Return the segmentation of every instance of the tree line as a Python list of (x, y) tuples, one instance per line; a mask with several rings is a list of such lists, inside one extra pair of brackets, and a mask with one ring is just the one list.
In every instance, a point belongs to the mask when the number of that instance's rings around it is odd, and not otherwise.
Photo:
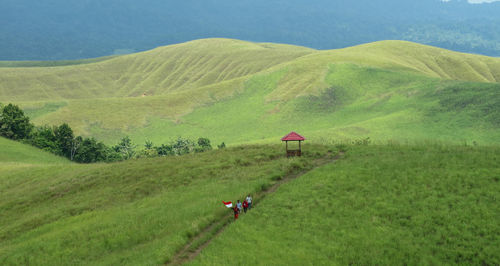
[[(171, 143), (156, 146), (150, 141), (146, 141), (143, 149), (137, 152), (137, 146), (132, 143), (131, 139), (127, 136), (121, 139), (119, 143), (113, 146), (108, 146), (92, 137), (86, 138), (79, 136), (75, 136), (73, 130), (66, 122), (58, 126), (34, 126), (30, 121), (29, 117), (25, 115), (22, 109), (12, 103), (4, 106), (0, 103), (0, 136), (10, 139), (23, 142), (60, 156), (63, 156), (73, 161), (81, 163), (112, 162), (143, 157), (171, 156), (180, 155), (197, 152), (202, 152), (213, 149), (208, 138), (200, 138), (196, 141), (180, 137)], [(219, 148), (225, 148), (224, 142), (216, 146)]]

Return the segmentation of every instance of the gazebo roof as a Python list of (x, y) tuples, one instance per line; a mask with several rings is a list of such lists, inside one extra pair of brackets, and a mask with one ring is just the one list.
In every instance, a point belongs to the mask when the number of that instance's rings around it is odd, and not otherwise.
[(295, 132), (291, 132), (287, 135), (285, 136), (280, 140), (285, 141), (304, 141), (305, 139), (304, 137)]

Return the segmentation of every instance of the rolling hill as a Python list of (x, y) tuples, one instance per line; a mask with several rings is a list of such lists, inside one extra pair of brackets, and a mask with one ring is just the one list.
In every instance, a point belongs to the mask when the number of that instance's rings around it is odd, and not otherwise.
[(146, 138), (156, 143), (163, 143), (178, 136), (193, 137), (205, 136), (217, 142), (224, 141), (231, 144), (255, 141), (266, 142), (276, 138), (291, 130), (297, 130), (317, 140), (345, 138), (365, 138), (406, 141), (433, 139), (451, 142), (497, 143), (500, 138), (499, 128), (500, 74), (500, 59), (454, 52), (438, 48), (401, 41), (383, 41), (343, 49), (323, 51), (294, 46), (264, 43), (255, 43), (226, 39), (206, 39), (159, 48), (141, 53), (107, 58), (90, 63), (51, 67), (0, 67), (0, 102), (12, 102), (21, 105), (36, 124), (48, 124), (69, 123), (77, 134), (90, 135), (111, 143), (129, 134), (136, 143), (143, 143)]
[(500, 209), (497, 200), (500, 189), (499, 177), (500, 149), (490, 147), (480, 148), (444, 146), (429, 144), (414, 146), (385, 145), (359, 146), (349, 147), (345, 159), (314, 170), (299, 178), (281, 186), (276, 192), (265, 198), (257, 208), (244, 215), (215, 238), (189, 265), (314, 265), (377, 264), (385, 265), (402, 264), (496, 264), (500, 263), (499, 213)]
[(68, 164), (71, 162), (69, 160), (54, 155), (48, 152), (41, 151), (40, 149), (14, 141), (10, 140), (0, 137), (0, 167), (15, 166), (26, 166), (54, 164)]
[[(94, 264), (100, 265), (119, 264), (164, 264), (193, 237), (206, 227), (227, 217), (227, 210), (219, 200), (233, 200), (249, 193), (257, 193), (286, 176), (317, 166), (323, 159), (331, 156), (325, 146), (310, 146), (302, 159), (287, 160), (280, 145), (268, 146), (245, 146), (182, 156), (173, 156), (160, 158), (132, 160), (111, 164), (77, 164), (26, 166), (21, 165), (7, 166), (0, 162), (0, 265), (23, 264), (43, 265)], [(17, 158), (14, 154), (9, 160)]]
[[(492, 264), (498, 264), (498, 222), (499, 167), (500, 151), (499, 147), (446, 146), (427, 143), (423, 145), (341, 145), (336, 147), (306, 144), (302, 158), (286, 158), (280, 145), (247, 145), (191, 155), (131, 160), (113, 164), (73, 164), (7, 165), (0, 163), (0, 265), (58, 265), (79, 264), (108, 265), (157, 265), (173, 262), (175, 257), (189, 242), (194, 241), (193, 252), (207, 240), (213, 240), (191, 264), (200, 265), (264, 264), (385, 263), (424, 263), (441, 264), (462, 262)], [(220, 201), (241, 199), (249, 193), (254, 196), (254, 208), (233, 224), (231, 213)], [(261, 192), (284, 180), (288, 181), (264, 197)], [(340, 159), (331, 163), (339, 148), (346, 152)], [(20, 160), (11, 153), (9, 161)], [(295, 179), (302, 171), (310, 171)], [(18, 146), (16, 150), (30, 148)]]
[[(234, 147), (187, 155), (130, 160), (111, 164), (76, 164), (23, 144), (0, 138), (0, 264), (61, 265), (76, 264), (119, 265), (158, 264), (173, 262), (190, 241), (196, 250), (207, 240), (214, 239), (191, 264), (343, 264), (447, 264), (452, 263), (499, 264), (498, 220), (500, 113), (500, 59), (459, 53), (402, 41), (385, 41), (337, 50), (321, 51), (301, 47), (223, 39), (206, 39), (157, 49), (137, 54), (72, 62), (4, 62), (0, 68), (0, 101), (20, 104), (36, 124), (68, 122), (76, 132), (112, 142), (128, 134), (139, 144), (148, 139), (160, 144), (177, 137), (209, 137), (215, 144), (224, 141)], [(282, 145), (267, 145), (291, 130), (295, 130), (308, 137), (302, 158), (285, 158)], [(230, 214), (220, 201), (240, 199), (249, 193), (253, 194), (257, 204), (251, 212), (232, 224)], [(234, 247), (249, 254), (234, 254)]]

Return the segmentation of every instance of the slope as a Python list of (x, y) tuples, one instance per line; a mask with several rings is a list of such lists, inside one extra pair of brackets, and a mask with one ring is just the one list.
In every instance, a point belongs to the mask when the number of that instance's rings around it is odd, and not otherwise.
[(196, 88), (253, 74), (274, 65), (291, 60), (313, 51), (312, 49), (285, 45), (271, 44), (257, 44), (235, 40), (223, 39), (206, 39), (181, 44), (162, 47), (149, 51), (136, 54), (121, 56), (95, 63), (57, 67), (0, 68), (0, 101), (26, 101), (82, 99), (91, 99), (109, 97), (129, 97), (147, 95), (163, 95), (173, 92)]
[(500, 148), (480, 148), (427, 145), (415, 146), (359, 146), (349, 147), (345, 157), (334, 164), (324, 166), (280, 187), (275, 193), (265, 198), (248, 214), (244, 215), (210, 243), (197, 259), (188, 265), (324, 265), (367, 264), (498, 264), (500, 260), (500, 226), (498, 222), (500, 210), (497, 200), (500, 194)]
[(17, 264), (54, 265), (83, 264), (104, 265), (114, 264), (141, 265), (161, 264), (167, 261), (195, 235), (213, 222), (226, 216), (230, 211), (221, 204), (221, 200), (234, 201), (249, 193), (254, 193), (266, 188), (285, 176), (313, 167), (326, 156), (332, 156), (325, 146), (308, 146), (303, 158), (290, 160), (284, 156), (282, 145), (266, 146), (245, 146), (182, 156), (135, 160), (112, 164), (104, 164), (33, 167), (19, 167), (8, 170), (0, 169), (0, 264), (5, 265)]
[[(27, 99), (18, 102), (37, 124), (68, 122), (78, 134), (91, 135), (110, 143), (128, 134), (139, 144), (148, 138), (156, 143), (164, 143), (178, 136), (208, 137), (216, 142), (237, 143), (277, 138), (291, 130), (305, 132), (315, 139), (334, 138), (366, 138), (408, 140), (437, 139), (450, 142), (477, 141), (481, 143), (495, 143), (500, 139), (498, 114), (500, 63), (500, 59), (459, 53), (423, 45), (399, 41), (385, 41), (336, 50), (320, 51), (299, 47), (270, 44), (258, 44), (226, 39), (207, 39), (171, 46), (133, 55), (123, 56), (92, 64), (51, 68), (0, 68), (0, 77), (3, 81), (8, 75), (12, 89), (3, 89), (0, 98), (6, 100)], [(50, 76), (54, 73), (67, 73), (57, 79), (46, 78), (42, 83), (32, 80), (34, 74)], [(46, 88), (45, 100), (36, 100), (43, 91), (36, 89), (41, 83)], [(91, 69), (95, 75), (90, 82), (75, 82), (91, 78), (82, 69)], [(71, 85), (79, 90), (70, 90)]]
[(0, 137), (0, 169), (5, 168), (16, 166), (25, 165), (29, 166), (34, 165), (59, 164), (69, 164), (70, 162), (64, 158), (56, 156), (48, 152), (41, 151), (40, 149), (14, 141), (10, 140)]
[[(403, 41), (382, 41), (336, 50), (320, 51), (297, 59), (273, 68), (286, 68), (288, 72), (278, 86), (277, 90), (272, 95), (272, 99), (288, 99), (294, 95), (306, 95), (312, 93), (317, 93), (328, 86), (324, 81), (329, 69), (332, 64), (354, 64), (360, 66), (399, 72), (403, 75), (410, 73), (422, 75), (431, 78), (438, 78), (446, 80), (454, 80), (478, 82), (500, 82), (500, 59), (496, 58), (455, 52), (439, 48)], [(374, 76), (369, 82), (380, 82)], [(352, 80), (361, 84), (362, 81)]]

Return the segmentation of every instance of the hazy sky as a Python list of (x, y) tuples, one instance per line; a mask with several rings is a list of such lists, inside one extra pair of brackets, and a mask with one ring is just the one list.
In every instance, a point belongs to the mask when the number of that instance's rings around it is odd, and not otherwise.
[(469, 3), (484, 3), (488, 2), (487, 3), (491, 2), (500, 1), (500, 0), (468, 0)]
[[(489, 3), (493, 2), (500, 1), (500, 0), (466, 0), (470, 3)], [(444, 2), (448, 2), (452, 0), (450, 0), (441, 0)]]

